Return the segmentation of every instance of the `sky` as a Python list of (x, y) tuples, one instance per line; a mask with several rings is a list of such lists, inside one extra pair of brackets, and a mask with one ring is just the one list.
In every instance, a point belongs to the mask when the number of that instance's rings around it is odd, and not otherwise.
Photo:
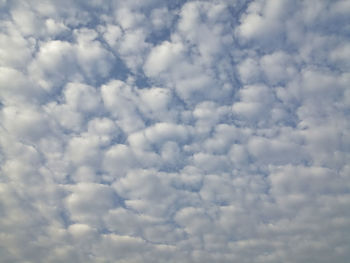
[(348, 263), (350, 256), (350, 0), (214, 0), (210, 1), (158, 0), (0, 0), (0, 262), (5, 263), (184, 263)]

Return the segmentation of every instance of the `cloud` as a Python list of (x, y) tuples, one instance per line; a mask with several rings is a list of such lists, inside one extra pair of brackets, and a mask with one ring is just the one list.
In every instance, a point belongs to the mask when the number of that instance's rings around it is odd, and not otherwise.
[(255, 263), (348, 262), (350, 247), (350, 199), (349, 192), (350, 156), (349, 27), (347, 22), (350, 9), (346, 0), (296, 2), (291, 0), (217, 1), (108, 1), (2, 0), (0, 4), (0, 252), (2, 262), (230, 262)]
[(155, 76), (164, 71), (168, 70), (169, 67), (178, 60), (181, 60), (182, 54), (182, 45), (179, 43), (171, 43), (167, 41), (166, 41), (152, 50), (145, 64), (145, 71), (147, 75), (151, 76)]

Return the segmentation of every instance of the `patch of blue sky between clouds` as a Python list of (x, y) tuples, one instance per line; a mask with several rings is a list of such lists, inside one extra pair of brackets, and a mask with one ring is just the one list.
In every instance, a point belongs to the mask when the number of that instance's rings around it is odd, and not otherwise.
[(92, 262), (162, 262), (323, 263), (346, 263), (350, 257), (350, 176), (350, 88), (349, 1), (234, 0), (228, 1), (93, 0), (89, 1), (21, 0), (0, 0), (0, 262)]

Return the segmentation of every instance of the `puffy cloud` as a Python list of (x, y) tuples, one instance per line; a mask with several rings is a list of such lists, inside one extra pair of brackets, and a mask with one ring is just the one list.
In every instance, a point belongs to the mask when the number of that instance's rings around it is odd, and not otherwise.
[(29, 104), (34, 102), (39, 103), (44, 100), (45, 94), (42, 89), (41, 89), (34, 83), (24, 74), (20, 71), (10, 67), (0, 67), (0, 85), (1, 91), (0, 95), (3, 104), (8, 105), (13, 105), (17, 103), (27, 104), (29, 101)]
[(104, 104), (106, 108), (111, 114), (115, 118), (117, 119), (117, 123), (125, 132), (129, 133), (139, 129), (144, 128), (144, 122), (142, 117), (138, 113), (137, 96), (135, 93), (135, 88), (126, 83), (119, 80), (114, 80), (101, 87), (101, 91)]
[(350, 152), (349, 31), (348, 21), (350, 6), (346, 0), (326, 1), (257, 0), (251, 1), (164, 1), (154, 0), (108, 1), (2, 0), (0, 4), (0, 247), (1, 259), (5, 262), (241, 262), (253, 263), (347, 262), (349, 257), (350, 201)]
[(239, 90), (239, 94), (240, 100), (232, 105), (232, 109), (233, 113), (237, 116), (237, 119), (241, 118), (249, 123), (253, 122), (257, 124), (264, 122), (269, 118), (270, 111), (273, 104), (275, 100), (272, 91), (268, 87), (261, 85), (254, 85), (250, 86), (246, 86)]
[[(61, 85), (66, 81), (72, 79), (72, 81), (75, 77), (82, 78), (81, 73), (77, 73), (76, 64), (74, 60), (74, 49), (72, 44), (66, 41), (56, 40), (52, 40), (41, 44), (40, 49), (35, 58), (29, 67), (30, 74), (44, 89), (51, 90), (53, 86), (57, 88)], [(77, 76), (74, 76), (76, 72)]]
[(31, 141), (36, 141), (41, 137), (46, 135), (50, 130), (47, 124), (47, 120), (46, 116), (41, 114), (36, 108), (32, 107), (25, 107), (21, 108), (14, 106), (3, 107), (1, 114), (3, 126), (6, 130), (8, 132), (14, 136), (19, 139), (25, 139)]
[(283, 18), (287, 16), (291, 10), (295, 9), (298, 4), (297, 2), (294, 6), (291, 1), (285, 0), (277, 2), (270, 0), (265, 1), (254, 1), (249, 3), (245, 14), (240, 17), (241, 22), (239, 26), (236, 30), (236, 34), (240, 37), (242, 41), (246, 41), (257, 40), (262, 41), (262, 45), (264, 45), (280, 39), (283, 38), (284, 34), (283, 30), (285, 25), (285, 21)]
[(64, 95), (66, 103), (69, 107), (77, 111), (88, 112), (92, 112), (97, 111), (98, 106), (100, 101), (99, 94), (93, 87), (79, 83), (69, 83), (66, 87), (65, 92), (64, 90)]
[(90, 183), (79, 183), (72, 186), (68, 186), (67, 189), (70, 193), (66, 198), (65, 202), (66, 204), (67, 210), (70, 215), (71, 219), (76, 222), (88, 224), (97, 227), (101, 219), (101, 215), (108, 212), (108, 210), (113, 208), (116, 202), (113, 191), (110, 186), (98, 184)]
[(0, 54), (1, 62), (1, 66), (8, 67), (13, 67), (14, 69), (26, 67), (31, 58), (32, 54), (35, 49), (35, 39), (28, 39), (23, 37), (21, 33), (17, 31), (12, 23), (8, 21), (4, 21), (3, 30), (0, 35), (0, 46), (1, 50)]
[(155, 76), (162, 72), (168, 70), (170, 66), (174, 65), (177, 61), (181, 61), (182, 55), (182, 51), (183, 47), (182, 47), (181, 43), (171, 43), (166, 41), (154, 48), (153, 48), (145, 64), (145, 71), (147, 75), (151, 76)]

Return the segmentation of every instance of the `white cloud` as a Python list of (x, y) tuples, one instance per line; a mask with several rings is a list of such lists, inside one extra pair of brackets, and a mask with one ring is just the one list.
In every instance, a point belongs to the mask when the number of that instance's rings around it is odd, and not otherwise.
[(181, 43), (172, 43), (165, 41), (160, 45), (152, 49), (148, 58), (145, 64), (145, 68), (144, 69), (147, 75), (151, 76), (155, 76), (162, 72), (166, 71), (175, 63), (180, 61), (183, 55), (182, 56), (183, 47)]
[(79, 83), (68, 83), (63, 93), (65, 98), (66, 104), (74, 110), (78, 111), (87, 112), (92, 112), (98, 110), (99, 103), (100, 101), (99, 94), (93, 87)]
[(239, 90), (239, 94), (240, 100), (234, 103), (232, 107), (232, 111), (237, 117), (238, 120), (240, 118), (245, 119), (249, 122), (253, 122), (258, 124), (260, 122), (265, 122), (269, 117), (270, 110), (273, 105), (274, 101), (273, 95), (271, 91), (268, 87), (261, 85), (253, 85), (251, 86), (245, 86)]
[(164, 1), (154, 0), (108, 1), (2, 0), (0, 6), (0, 252), (3, 262), (207, 262), (278, 263), (325, 262), (346, 263), (349, 257), (350, 201), (349, 193), (350, 154), (349, 29), (349, 4), (345, 0), (296, 2), (291, 0), (217, 1)]
[(20, 32), (17, 31), (12, 23), (8, 21), (4, 21), (3, 28), (4, 28), (0, 35), (0, 46), (1, 50), (0, 55), (1, 60), (0, 65), (6, 67), (6, 66), (11, 67), (15, 69), (20, 68), (22, 69), (29, 62), (34, 51), (35, 41), (34, 39), (27, 39), (22, 36)]
[(26, 104), (29, 103), (40, 103), (44, 98), (45, 93), (34, 83), (24, 74), (20, 71), (10, 67), (0, 67), (0, 85), (1, 91), (0, 95), (2, 103), (6, 105), (14, 105), (18, 103)]
[(116, 25), (108, 24), (106, 28), (106, 30), (103, 35), (104, 38), (111, 47), (115, 48), (116, 45), (122, 34), (122, 31), (120, 27)]
[(108, 210), (114, 207), (114, 193), (111, 187), (105, 185), (90, 183), (79, 183), (72, 186), (68, 186), (68, 191), (71, 192), (66, 198), (65, 201), (67, 208), (72, 220), (76, 222), (83, 223), (90, 225), (94, 227), (98, 227), (103, 214), (108, 212)]
[(13, 106), (3, 107), (1, 114), (2, 120), (2, 124), (7, 131), (14, 136), (19, 139), (25, 139), (31, 141), (35, 141), (46, 134), (50, 131), (50, 129), (47, 124), (47, 120), (45, 116), (40, 113), (37, 108), (31, 107), (27, 107), (21, 108)]
[(243, 41), (256, 40), (262, 41), (262, 44), (269, 43), (274, 39), (282, 37), (284, 33), (283, 28), (285, 21), (283, 18), (288, 15), (288, 10), (293, 9), (298, 3), (293, 4), (289, 0), (278, 1), (268, 0), (266, 1), (254, 1), (250, 3), (245, 14), (242, 15), (240, 19), (241, 23), (235, 32), (241, 37)]

